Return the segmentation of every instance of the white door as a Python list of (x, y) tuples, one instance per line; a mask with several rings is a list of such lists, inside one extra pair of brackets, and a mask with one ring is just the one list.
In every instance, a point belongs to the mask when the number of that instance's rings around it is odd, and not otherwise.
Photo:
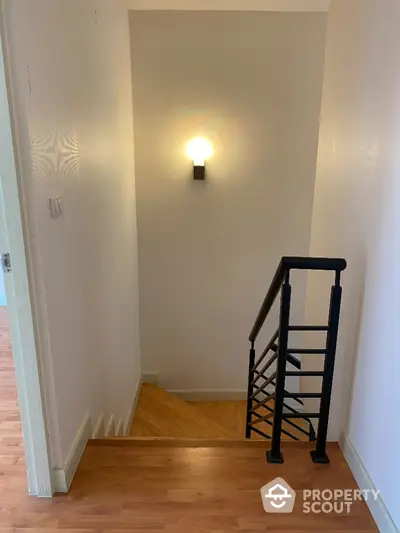
[(0, 268), (0, 306), (6, 306), (6, 297), (3, 272)]
[[(33, 320), (23, 233), (23, 228), (11, 129), (11, 121), (7, 95), (3, 48), (0, 42), (0, 253), (11, 253), (12, 271), (4, 275), (16, 377), (17, 382), (27, 467), (29, 494), (45, 497), (52, 497), (52, 488), (48, 449), (46, 439), (45, 423), (40, 384)], [(1, 23), (1, 36), (4, 36)]]

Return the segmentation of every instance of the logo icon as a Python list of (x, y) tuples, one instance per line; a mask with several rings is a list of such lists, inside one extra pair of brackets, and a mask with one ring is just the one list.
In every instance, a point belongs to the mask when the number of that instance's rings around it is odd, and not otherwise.
[(264, 509), (267, 513), (290, 513), (293, 511), (296, 495), (295, 491), (281, 478), (277, 478), (272, 481), (261, 488), (261, 496)]

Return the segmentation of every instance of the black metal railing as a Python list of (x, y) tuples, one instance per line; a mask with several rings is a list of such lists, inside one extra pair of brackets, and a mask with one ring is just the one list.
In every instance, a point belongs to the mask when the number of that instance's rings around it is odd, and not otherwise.
[[(328, 463), (329, 459), (326, 453), (326, 444), (340, 311), (342, 288), (340, 284), (340, 274), (347, 267), (345, 259), (332, 258), (283, 257), (281, 260), (250, 334), (249, 340), (251, 344), (249, 362), (248, 391), (246, 427), (246, 438), (250, 438), (252, 432), (271, 440), (271, 447), (267, 454), (268, 461), (274, 463), (282, 463), (281, 442), (281, 434), (294, 440), (316, 440), (316, 449), (311, 452), (312, 460), (317, 463)], [(335, 272), (335, 282), (331, 289), (328, 323), (326, 326), (290, 325), (291, 292), (290, 277), (291, 270), (315, 270)], [(279, 293), (280, 293), (280, 305), (279, 326), (260, 356), (256, 359), (255, 342)], [(289, 348), (289, 340), (290, 332), (326, 332), (325, 347), (320, 349)], [(285, 387), (286, 376), (297, 377), (305, 376), (322, 378), (321, 391), (316, 393), (289, 392)], [(308, 354), (320, 355), (325, 357), (323, 371), (301, 371), (301, 361), (295, 356)], [(320, 407), (318, 412), (307, 413), (303, 411), (303, 399), (320, 399)], [(320, 419), (316, 436), (312, 422), (314, 418)], [(265, 422), (272, 429), (270, 434), (260, 429)], [(302, 408), (297, 409), (286, 402), (289, 398)], [(304, 419), (306, 423), (305, 427), (293, 421), (293, 419)]]

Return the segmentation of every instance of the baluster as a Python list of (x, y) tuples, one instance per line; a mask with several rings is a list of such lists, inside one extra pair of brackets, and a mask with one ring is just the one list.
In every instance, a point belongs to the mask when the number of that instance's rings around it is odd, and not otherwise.
[(329, 459), (326, 453), (326, 446), (330, 406), (334, 369), (337, 341), (340, 311), (342, 291), (340, 284), (340, 272), (336, 271), (335, 285), (331, 289), (330, 304), (326, 345), (326, 352), (324, 366), (324, 373), (322, 383), (322, 396), (320, 406), (320, 413), (316, 445), (316, 449), (311, 452), (311, 456), (314, 463), (329, 463)]
[(250, 438), (251, 434), (251, 430), (250, 426), (252, 417), (250, 411), (251, 411), (253, 402), (251, 398), (253, 389), (252, 384), (254, 377), (254, 373), (253, 369), (255, 362), (255, 355), (254, 342), (251, 342), (251, 347), (249, 357), (249, 362), (248, 383), (247, 404), (246, 427), (246, 438)]
[(287, 271), (281, 293), (280, 319), (279, 326), (278, 354), (275, 393), (274, 417), (273, 421), (272, 442), (271, 448), (267, 453), (267, 460), (271, 463), (283, 463), (283, 456), (280, 450), (281, 440), (282, 420), (285, 385), (285, 377), (289, 330), (290, 309), (291, 295), (291, 286), (289, 282), (289, 271)]

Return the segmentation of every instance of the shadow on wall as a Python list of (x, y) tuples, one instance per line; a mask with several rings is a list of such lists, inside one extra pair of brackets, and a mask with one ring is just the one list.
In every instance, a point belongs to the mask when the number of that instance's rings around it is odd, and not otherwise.
[(2, 270), (0, 270), (0, 306), (5, 306), (7, 305), (5, 289), (4, 280), (4, 275)]

